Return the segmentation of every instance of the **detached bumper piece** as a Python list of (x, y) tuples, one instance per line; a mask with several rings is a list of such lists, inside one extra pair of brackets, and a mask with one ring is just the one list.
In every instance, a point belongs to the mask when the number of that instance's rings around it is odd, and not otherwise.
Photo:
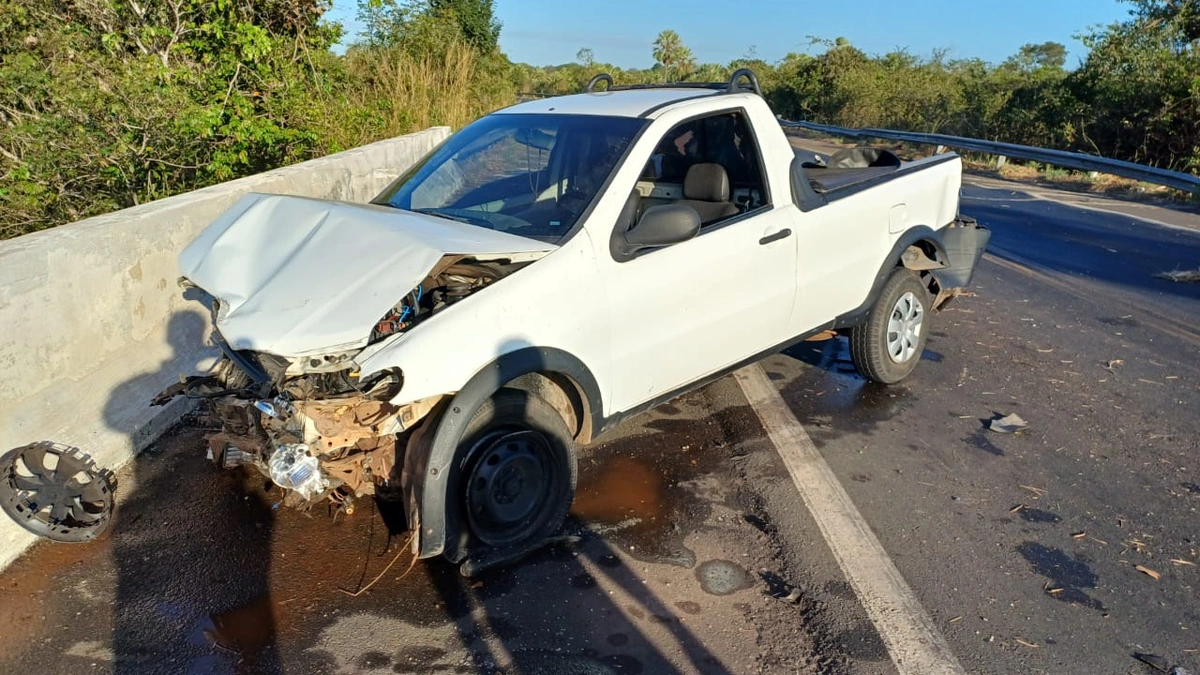
[(969, 285), (975, 268), (986, 249), (991, 233), (987, 228), (979, 224), (974, 218), (960, 216), (941, 232), (941, 243), (948, 257), (948, 267), (934, 270), (933, 273), (942, 289), (959, 289)]

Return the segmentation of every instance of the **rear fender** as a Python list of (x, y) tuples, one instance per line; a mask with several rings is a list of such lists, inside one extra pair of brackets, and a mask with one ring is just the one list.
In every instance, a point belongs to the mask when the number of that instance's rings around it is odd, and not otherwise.
[(933, 248), (935, 260), (945, 263), (948, 259), (948, 255), (941, 242), (941, 233), (925, 225), (910, 227), (895, 242), (891, 250), (885, 258), (877, 273), (868, 296), (860, 306), (851, 311), (836, 318), (833, 325), (835, 329), (848, 328), (862, 322), (874, 304), (887, 280), (898, 266), (903, 265), (904, 255), (910, 246), (926, 243)]

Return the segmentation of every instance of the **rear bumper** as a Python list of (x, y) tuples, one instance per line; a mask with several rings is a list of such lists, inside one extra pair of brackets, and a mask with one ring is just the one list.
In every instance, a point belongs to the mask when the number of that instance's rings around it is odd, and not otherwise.
[(978, 262), (985, 250), (990, 237), (990, 231), (971, 218), (960, 215), (956, 220), (940, 232), (942, 246), (947, 256), (948, 267), (932, 270), (934, 276), (943, 290), (967, 287), (970, 282)]

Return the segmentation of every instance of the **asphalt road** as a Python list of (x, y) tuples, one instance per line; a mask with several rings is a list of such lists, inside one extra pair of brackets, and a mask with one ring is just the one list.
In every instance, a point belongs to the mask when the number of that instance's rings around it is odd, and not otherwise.
[[(434, 561), (409, 566), (401, 535), (389, 536), (386, 515), (366, 506), (346, 520), (271, 508), (278, 498), (257, 481), (218, 471), (203, 460), (201, 430), (183, 429), (161, 442), (122, 477), (122, 503), (114, 530), (100, 541), (80, 546), (40, 545), (0, 577), (0, 672), (575, 673), (897, 673), (884, 641), (807, 510), (758, 417), (733, 379), (728, 378), (635, 420), (586, 451), (570, 540), (473, 581)], [(966, 671), (984, 673), (1152, 673), (1132, 656), (1144, 651), (1200, 673), (1200, 566), (1200, 475), (1200, 287), (1155, 278), (1157, 272), (1200, 267), (1200, 233), (1195, 216), (1048, 192), (1015, 193), (1013, 184), (985, 181), (966, 188), (962, 210), (994, 229), (991, 251), (979, 268), (972, 291), (936, 317), (923, 362), (910, 380), (891, 388), (871, 386), (853, 372), (843, 339), (806, 343), (761, 365)], [(986, 430), (987, 419), (1015, 412), (1029, 422), (1028, 431), (1007, 436)]]

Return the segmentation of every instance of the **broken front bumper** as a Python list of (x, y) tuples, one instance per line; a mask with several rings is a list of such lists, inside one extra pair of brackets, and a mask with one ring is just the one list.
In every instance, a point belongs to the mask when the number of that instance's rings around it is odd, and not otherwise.
[(342, 389), (349, 375), (327, 373), (292, 378), (280, 385), (258, 382), (228, 357), (220, 363), (212, 376), (190, 378), (167, 389), (153, 401), (159, 405), (179, 395), (207, 401), (206, 413), (217, 430), (207, 436), (209, 459), (223, 468), (253, 467), (285, 491), (284, 505), (305, 508), (326, 499), (348, 509), (357, 498), (394, 491), (399, 498), (405, 433), (426, 416), (443, 397), (436, 397), (401, 405), (390, 403), (399, 385), (399, 374), (379, 376), (357, 388)]

